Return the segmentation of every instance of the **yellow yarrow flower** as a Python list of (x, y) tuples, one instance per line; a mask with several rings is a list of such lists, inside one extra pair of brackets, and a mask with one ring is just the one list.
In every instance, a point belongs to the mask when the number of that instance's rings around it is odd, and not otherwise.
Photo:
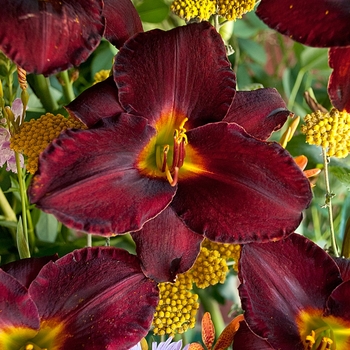
[(218, 14), (228, 20), (234, 20), (242, 18), (244, 14), (253, 10), (256, 2), (255, 0), (219, 0), (217, 1), (218, 5)]
[(177, 333), (183, 333), (195, 326), (195, 317), (199, 306), (198, 299), (198, 295), (191, 292), (192, 286), (192, 281), (186, 273), (184, 274), (179, 274), (174, 283), (167, 282), (163, 283), (159, 283), (160, 299), (154, 316), (153, 323), (154, 328), (153, 331), (155, 335), (162, 335), (166, 334), (173, 335)]
[(256, 0), (186, 0), (174, 0), (171, 6), (171, 10), (178, 16), (184, 20), (189, 21), (193, 19), (199, 21), (208, 20), (212, 14), (217, 14), (223, 17), (228, 20), (235, 20), (241, 18), (246, 13), (253, 10), (256, 2)]
[(306, 124), (302, 126), (301, 130), (306, 136), (306, 141), (307, 143), (319, 146), (327, 150), (327, 156), (333, 156), (339, 158), (345, 158), (350, 151), (350, 115), (346, 111), (341, 112), (334, 108), (331, 111), (326, 113), (319, 111), (306, 115), (304, 120)]
[(179, 17), (188, 21), (192, 19), (196, 19), (200, 21), (208, 20), (210, 16), (216, 12), (216, 0), (175, 0), (171, 6), (171, 10)]
[(70, 128), (84, 129), (86, 126), (76, 119), (66, 118), (62, 115), (55, 115), (48, 113), (36, 120), (32, 119), (28, 122), (24, 122), (21, 126), (18, 133), (14, 134), (11, 138), (10, 143), (10, 148), (17, 152), (24, 154), (27, 158), (27, 171), (33, 174), (35, 173), (38, 167), (38, 159), (40, 154), (48, 145), (53, 139), (57, 138), (61, 131)]
[(234, 263), (233, 267), (236, 272), (238, 272), (238, 263), (240, 256), (241, 248), (242, 247), (238, 244), (219, 243), (205, 239), (203, 242), (202, 246), (207, 248), (211, 250), (219, 252), (221, 258), (225, 259), (227, 261), (231, 259)]
[(177, 333), (182, 333), (195, 326), (195, 318), (199, 305), (197, 302), (198, 295), (191, 292), (193, 283), (199, 288), (203, 289), (209, 286), (219, 283), (224, 283), (228, 270), (227, 260), (231, 260), (235, 261), (234, 268), (237, 272), (240, 253), (240, 245), (218, 243), (205, 239), (202, 244), (201, 250), (192, 268), (188, 271), (177, 276), (175, 283), (159, 283), (158, 285), (160, 292), (160, 300), (153, 320), (154, 334), (161, 335), (167, 334), (172, 336)]
[(94, 80), (93, 85), (99, 82), (101, 82), (107, 79), (110, 75), (110, 70), (102, 70), (94, 74)]

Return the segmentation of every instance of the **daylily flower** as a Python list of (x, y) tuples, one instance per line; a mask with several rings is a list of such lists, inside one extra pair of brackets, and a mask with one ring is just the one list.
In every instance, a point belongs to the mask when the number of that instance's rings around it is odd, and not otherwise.
[(261, 349), (306, 350), (335, 349), (348, 349), (350, 345), (350, 313), (349, 294), (350, 290), (349, 269), (349, 260), (338, 263), (315, 243), (300, 235), (294, 233), (282, 241), (260, 244), (247, 244), (242, 247), (239, 274), (241, 282), (239, 289), (245, 320), (250, 329), (260, 338), (255, 339), (243, 328), (252, 349), (255, 341), (261, 344), (262, 338), (268, 343)]
[(334, 107), (341, 111), (344, 109), (350, 112), (350, 31), (349, 23), (350, 19), (350, 4), (348, 0), (311, 0), (307, 1), (301, 0), (262, 0), (257, 9), (256, 13), (268, 26), (289, 37), (294, 40), (306, 45), (317, 47), (330, 47), (329, 56), (329, 64), (333, 71), (329, 81), (328, 92), (331, 100)]
[(145, 277), (141, 270), (138, 258), (121, 249), (109, 247), (96, 247), (77, 250), (57, 260), (57, 257), (25, 259), (0, 267), (0, 348), (9, 350), (16, 349), (46, 349), (55, 350), (78, 349), (110, 349), (127, 350), (148, 333), (158, 299), (158, 291), (156, 283)]
[(235, 75), (230, 66), (221, 37), (208, 22), (176, 28), (167, 32), (156, 30), (135, 35), (120, 50), (115, 59), (114, 76), (89, 88), (66, 108), (88, 126), (89, 130), (66, 130), (40, 155), (38, 171), (29, 190), (30, 200), (40, 208), (53, 214), (68, 227), (107, 236), (131, 231), (137, 246), (137, 251), (142, 261), (152, 261), (153, 268), (145, 266), (151, 277), (161, 281), (159, 267), (164, 258), (173, 262), (174, 268), (183, 264), (183, 272), (191, 267), (199, 251), (199, 245), (204, 236), (214, 241), (230, 243), (276, 240), (281, 238), (296, 228), (301, 221), (303, 209), (307, 207), (311, 199), (310, 186), (307, 179), (288, 153), (279, 144), (265, 141), (272, 132), (282, 126), (289, 114), (281, 97), (275, 89), (264, 89), (247, 92), (235, 92)]
[(119, 48), (129, 37), (142, 30), (141, 22), (136, 10), (130, 0), (86, 0), (56, 1), (50, 0), (42, 1), (32, 0), (22, 1), (5, 0), (1, 2), (2, 8), (0, 15), (1, 26), (0, 31), (0, 50), (18, 65), (28, 72), (47, 75), (78, 65), (87, 59), (88, 57), (99, 44), (103, 35), (113, 44)]

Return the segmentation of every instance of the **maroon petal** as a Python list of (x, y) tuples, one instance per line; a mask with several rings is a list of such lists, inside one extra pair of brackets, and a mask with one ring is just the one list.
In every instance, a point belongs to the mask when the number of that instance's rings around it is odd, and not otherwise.
[(327, 308), (328, 314), (333, 316), (338, 317), (347, 322), (347, 328), (349, 327), (350, 319), (350, 305), (349, 301), (350, 289), (350, 281), (342, 282), (338, 287), (334, 289), (327, 303)]
[(93, 1), (89, 0), (69, 1), (65, 0), (59, 1), (48, 0), (43, 1), (4, 0), (2, 4), (2, 10), (0, 14), (0, 50), (18, 65), (24, 68), (27, 72), (47, 75), (64, 70), (72, 66), (77, 66), (84, 61), (98, 45), (104, 32), (104, 21), (102, 15), (102, 0)]
[(298, 234), (293, 234), (284, 240), (262, 244), (247, 244), (242, 247), (239, 270), (239, 275), (241, 282), (239, 289), (243, 309), (245, 310), (245, 319), (251, 329), (260, 336), (267, 339), (273, 347), (286, 350), (292, 350), (299, 349), (296, 345), (300, 340), (296, 320), (300, 311), (308, 308), (321, 310), (325, 308), (327, 299), (335, 288), (342, 282), (338, 267), (330, 256), (313, 242)]
[(119, 49), (130, 37), (139, 32), (143, 32), (142, 24), (139, 16), (134, 6), (130, 0), (104, 0), (104, 5), (103, 14), (106, 19), (106, 29), (104, 35), (107, 39), (109, 41)]
[(333, 257), (333, 258), (336, 262), (340, 270), (341, 276), (344, 282), (350, 280), (350, 259), (341, 258)]
[[(176, 28), (166, 32), (159, 30), (154, 30), (136, 35), (133, 39), (129, 40), (117, 55), (114, 68), (114, 77), (118, 87), (120, 102), (127, 112), (147, 117), (152, 125), (162, 116), (166, 115), (169, 119), (181, 116), (190, 118), (185, 127), (192, 127), (223, 119), (232, 101), (235, 91), (235, 76), (227, 59), (224, 45), (220, 36), (209, 23), (205, 22)], [(193, 46), (195, 42), (195, 50)]]
[(250, 91), (237, 91), (232, 104), (224, 120), (227, 122), (234, 122), (242, 126), (248, 133), (257, 138), (265, 140), (270, 137), (271, 133), (281, 128), (284, 124), (291, 113), (286, 107), (285, 103), (276, 89), (267, 88)]
[(169, 207), (155, 218), (145, 224), (142, 230), (131, 234), (136, 244), (136, 252), (142, 263), (142, 268), (146, 276), (159, 282), (174, 281), (177, 274), (185, 272), (191, 268), (197, 257), (200, 250), (200, 244), (204, 237), (192, 231), (181, 221), (170, 207)]
[[(40, 325), (39, 316), (37, 308), (35, 304), (28, 294), (28, 290), (17, 280), (14, 277), (0, 269), (0, 308), (1, 312), (0, 323), (0, 335), (1, 331), (9, 327), (20, 327), (32, 329), (34, 332), (34, 336)], [(0, 340), (0, 348), (1, 346), (1, 338)]]
[(36, 277), (39, 272), (45, 264), (46, 265), (49, 261), (55, 261), (58, 259), (58, 255), (56, 253), (55, 255), (37, 258), (33, 258), (23, 259), (3, 265), (1, 269), (14, 277), (24, 286), (28, 288), (31, 283)]
[(43, 268), (28, 290), (37, 305), (42, 322), (50, 322), (59, 320), (64, 329), (56, 338), (56, 342), (60, 344), (62, 349), (83, 349), (87, 348), (92, 350), (107, 349), (116, 349), (125, 350), (136, 344), (149, 330), (158, 300), (158, 291), (156, 283), (146, 278), (141, 271), (138, 258), (121, 249), (109, 247), (98, 247), (94, 248), (85, 248), (69, 254), (55, 262), (50, 263)]
[(103, 81), (94, 85), (83, 92), (74, 100), (70, 104), (65, 107), (71, 115), (81, 120), (86, 126), (91, 127), (101, 119), (118, 115), (124, 111), (118, 101), (118, 91), (112, 76)]
[(350, 45), (350, 29), (349, 25), (350, 17), (350, 4), (348, 0), (307, 0), (295, 0), (291, 1), (281, 0), (262, 0), (257, 9), (256, 13), (260, 19), (264, 21), (268, 26), (289, 37), (294, 40), (310, 46), (321, 47), (345, 46)]
[(189, 165), (179, 177), (178, 191), (171, 205), (189, 228), (198, 233), (203, 234), (211, 240), (230, 243), (244, 243), (258, 241), (265, 241), (278, 239), (292, 232), (300, 223), (302, 216), (301, 211), (307, 207), (312, 197), (309, 182), (295, 163), (289, 153), (276, 143), (269, 143), (258, 140), (250, 136), (237, 124), (220, 123), (210, 124), (191, 130), (187, 133), (189, 146), (193, 148), (201, 160), (198, 164), (194, 163)]
[(60, 135), (42, 154), (39, 161), (39, 170), (34, 178), (29, 191), (31, 201), (44, 211), (54, 214), (58, 219), (68, 226), (76, 229), (103, 235), (139, 230), (145, 222), (154, 217), (168, 205), (177, 189), (170, 186), (166, 179), (155, 179), (142, 176), (135, 166), (139, 153), (154, 134), (155, 130), (147, 124), (146, 119), (124, 114), (118, 118), (112, 119), (104, 119), (104, 125), (99, 128), (87, 130), (68, 130)]
[(274, 348), (265, 340), (259, 337), (252, 332), (249, 328), (245, 321), (242, 321), (238, 330), (234, 337), (234, 341), (232, 345), (232, 350), (258, 350), (256, 349), (263, 350), (273, 350)]
[(328, 93), (330, 97), (332, 103), (334, 107), (341, 111), (344, 109), (348, 112), (350, 112), (350, 47), (346, 48), (334, 48), (330, 49), (329, 54), (329, 64), (333, 71), (330, 77), (328, 88)]

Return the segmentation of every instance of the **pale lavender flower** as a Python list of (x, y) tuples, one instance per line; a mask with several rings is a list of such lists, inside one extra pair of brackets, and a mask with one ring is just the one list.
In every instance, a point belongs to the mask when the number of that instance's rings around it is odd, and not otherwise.
[[(8, 129), (0, 127), (0, 167), (1, 167), (6, 163), (7, 165), (6, 170), (9, 171), (13, 171), (11, 172), (17, 173), (16, 161), (15, 157), (15, 153), (10, 147), (10, 134), (8, 130)], [(23, 155), (20, 154), (20, 163), (22, 169), (24, 166), (24, 160)]]
[(19, 125), (21, 125), (23, 121), (22, 119), (23, 115), (23, 104), (20, 98), (17, 98), (13, 101), (11, 109), (14, 115), (15, 121), (19, 118), (20, 118), (20, 122)]
[[(152, 343), (152, 350), (188, 350), (189, 346), (190, 345), (186, 345), (183, 349), (182, 346), (182, 340), (176, 341), (178, 342), (171, 343), (172, 341), (172, 337), (170, 337), (165, 341), (167, 342), (162, 342), (157, 345), (156, 341)], [(142, 349), (140, 343), (138, 343), (130, 349), (128, 350), (140, 350)]]

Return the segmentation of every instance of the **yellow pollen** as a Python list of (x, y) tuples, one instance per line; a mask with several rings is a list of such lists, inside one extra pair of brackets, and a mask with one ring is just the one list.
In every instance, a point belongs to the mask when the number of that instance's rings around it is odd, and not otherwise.
[(94, 80), (93, 85), (99, 82), (101, 82), (108, 78), (110, 75), (110, 70), (102, 70), (94, 74)]
[(350, 150), (350, 114), (336, 110), (334, 107), (330, 112), (324, 113), (319, 111), (306, 115), (304, 120), (306, 124), (302, 126), (302, 131), (306, 136), (306, 142), (315, 145), (320, 146), (327, 150), (327, 156), (333, 156), (339, 158), (345, 158), (348, 154)]
[(256, 0), (217, 0), (218, 12), (218, 14), (228, 20), (234, 20), (242, 18), (244, 14), (253, 10), (256, 2)]
[(77, 119), (67, 118), (59, 114), (55, 115), (48, 113), (36, 120), (32, 119), (28, 122), (24, 122), (21, 126), (19, 132), (12, 136), (10, 142), (10, 147), (17, 152), (22, 153), (27, 157), (27, 171), (33, 174), (35, 173), (38, 167), (38, 158), (40, 154), (48, 145), (53, 139), (57, 138), (61, 131), (70, 128), (83, 129), (87, 127)]

